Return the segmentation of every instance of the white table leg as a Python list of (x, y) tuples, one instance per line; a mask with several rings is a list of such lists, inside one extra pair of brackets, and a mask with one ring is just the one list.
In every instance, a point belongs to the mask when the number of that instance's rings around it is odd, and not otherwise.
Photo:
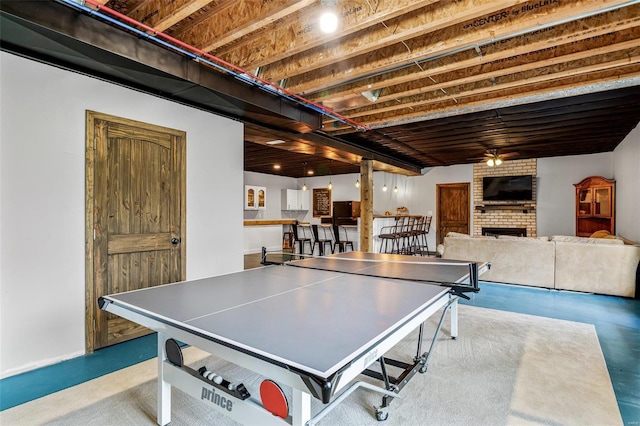
[(294, 388), (293, 391), (293, 405), (291, 410), (292, 420), (292, 426), (303, 426), (311, 417), (311, 398), (310, 394)]
[(458, 336), (458, 299), (457, 296), (455, 300), (452, 304), (450, 308), (451, 312), (451, 337), (455, 340)]
[(158, 377), (157, 400), (157, 423), (162, 426), (169, 424), (171, 421), (171, 387), (170, 383), (164, 381), (164, 362), (166, 358), (165, 349), (165, 344), (166, 336), (162, 333), (157, 333), (158, 345), (157, 354), (158, 364)]

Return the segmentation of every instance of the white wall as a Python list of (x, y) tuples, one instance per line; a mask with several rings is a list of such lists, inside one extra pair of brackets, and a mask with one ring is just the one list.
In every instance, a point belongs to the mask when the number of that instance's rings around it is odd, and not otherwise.
[[(437, 227), (436, 208), (436, 185), (450, 183), (470, 183), (470, 199), (471, 209), (473, 209), (473, 165), (468, 164), (464, 165), (459, 165), (443, 167), (439, 167), (428, 170), (423, 176), (409, 178), (409, 184), (407, 192), (408, 202), (409, 212), (415, 214), (432, 215), (432, 221), (428, 239), (429, 249), (434, 252), (436, 248), (436, 231)], [(470, 217), (470, 229), (473, 230), (473, 210), (471, 210)]]
[(2, 62), (0, 104), (0, 354), (0, 373), (3, 377), (79, 355), (84, 353), (85, 235), (85, 110), (91, 110), (187, 131), (187, 277), (191, 279), (236, 271), (243, 268), (242, 214), (243, 148), (243, 129), (240, 123), (84, 76), (4, 53), (0, 57)]
[(537, 232), (538, 236), (567, 235), (575, 235), (575, 184), (590, 176), (602, 176), (609, 179), (613, 178), (613, 152), (587, 155), (555, 157), (538, 159), (537, 166)]
[(616, 233), (619, 235), (636, 242), (640, 243), (640, 126), (637, 126), (621, 143), (616, 149), (613, 154), (614, 170), (614, 177), (616, 180)]

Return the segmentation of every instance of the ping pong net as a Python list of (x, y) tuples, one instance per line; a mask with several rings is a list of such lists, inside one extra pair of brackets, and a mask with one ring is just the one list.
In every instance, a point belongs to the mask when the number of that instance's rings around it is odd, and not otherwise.
[(464, 293), (479, 291), (478, 279), (479, 275), (491, 266), (487, 263), (473, 262), (433, 258), (418, 257), (405, 255), (351, 252), (325, 256), (301, 255), (278, 252), (268, 252), (263, 247), (262, 252), (262, 265), (281, 265), (342, 273), (425, 283), (450, 287), (453, 294), (469, 299)]

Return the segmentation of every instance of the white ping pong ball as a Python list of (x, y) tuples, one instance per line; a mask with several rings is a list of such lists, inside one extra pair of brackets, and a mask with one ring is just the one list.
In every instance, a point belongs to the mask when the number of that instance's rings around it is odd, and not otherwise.
[(221, 384), (223, 380), (224, 379), (220, 376), (216, 376), (213, 381), (217, 384)]

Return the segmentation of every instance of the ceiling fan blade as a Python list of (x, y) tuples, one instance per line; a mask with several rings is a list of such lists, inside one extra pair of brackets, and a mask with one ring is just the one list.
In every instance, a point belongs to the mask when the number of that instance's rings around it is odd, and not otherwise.
[(506, 159), (515, 156), (519, 155), (520, 153), (516, 151), (510, 151), (503, 154), (500, 154), (498, 155), (504, 159)]

